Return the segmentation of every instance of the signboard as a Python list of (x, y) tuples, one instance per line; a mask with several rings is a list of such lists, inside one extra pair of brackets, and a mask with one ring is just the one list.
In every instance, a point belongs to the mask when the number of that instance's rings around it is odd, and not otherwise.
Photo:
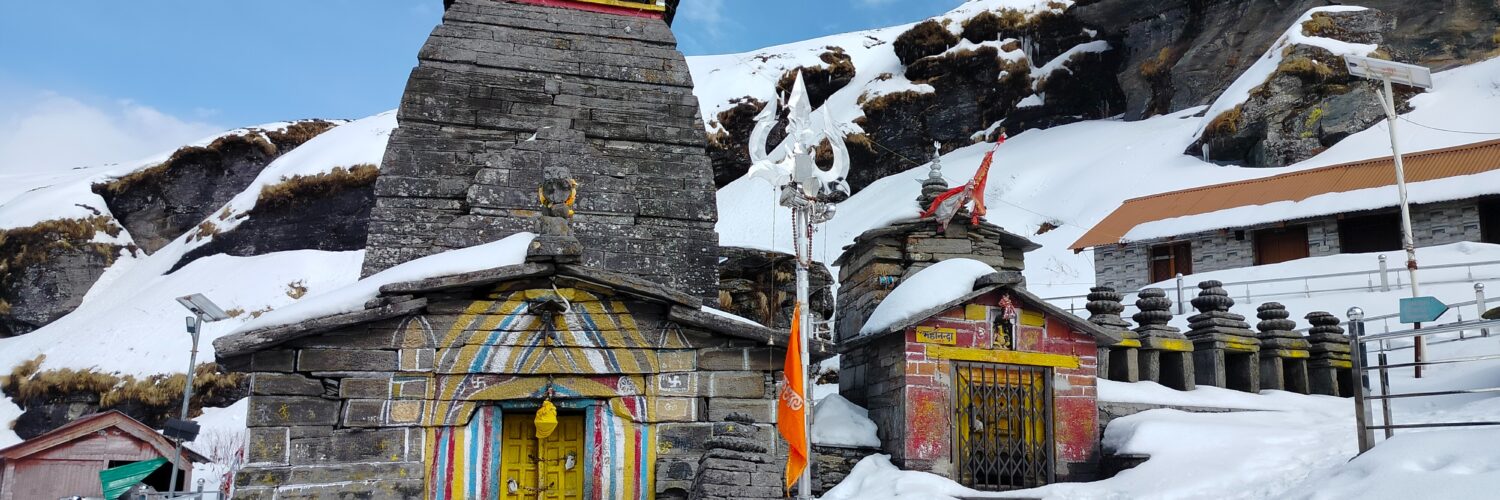
[(1346, 66), (1351, 75), (1378, 80), (1389, 80), (1394, 83), (1427, 89), (1433, 88), (1430, 70), (1426, 67), (1366, 57), (1354, 56), (1345, 56)]
[(957, 341), (955, 328), (939, 328), (922, 326), (916, 328), (916, 338), (917, 342), (932, 344), (949, 345), (956, 345)]
[(125, 492), (148, 476), (158, 468), (167, 462), (167, 458), (156, 458), (107, 469), (100, 471), (99, 475), (104, 498), (111, 500), (117, 499)]
[(1404, 298), (1400, 300), (1399, 317), (1401, 323), (1418, 323), (1434, 321), (1447, 311), (1448, 307), (1435, 297), (1429, 296), (1420, 296), (1422, 297)]

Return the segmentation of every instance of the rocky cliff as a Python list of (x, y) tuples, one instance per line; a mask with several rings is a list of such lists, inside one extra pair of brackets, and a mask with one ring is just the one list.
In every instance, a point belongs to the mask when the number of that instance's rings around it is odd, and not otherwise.
[[(855, 74), (852, 78), (820, 78), (819, 99), (842, 107), (833, 114), (845, 118), (854, 165), (849, 180), (855, 191), (878, 179), (923, 163), (934, 140), (946, 151), (990, 138), (1001, 128), (1010, 133), (1117, 115), (1130, 121), (1211, 104), (1274, 45), (1285, 42), (1284, 28), (1306, 24), (1306, 35), (1375, 46), (1374, 55), (1442, 70), (1494, 56), (1500, 48), (1500, 4), (1482, 0), (1401, 1), (1381, 0), (1354, 2), (1371, 10), (1326, 14), (1311, 22), (1298, 20), (1328, 2), (1315, 0), (1269, 2), (1232, 0), (1082, 0), (1075, 3), (1049, 2), (1032, 11), (1018, 11), (983, 0), (968, 3), (943, 16), (911, 26), (817, 39), (818, 48), (794, 44), (731, 56), (762, 73)], [(1202, 143), (1209, 143), (1213, 161), (1244, 166), (1281, 166), (1308, 158), (1352, 132), (1378, 121), (1371, 84), (1347, 76), (1339, 56), (1302, 46), (1288, 48), (1293, 64), (1265, 79), (1259, 95), (1244, 104), (1234, 131), (1224, 127), (1185, 153), (1199, 156)], [(716, 183), (726, 185), (749, 167), (744, 151), (753, 115), (775, 92), (751, 89), (746, 95), (725, 95), (724, 102), (704, 102)], [(823, 52), (816, 61), (798, 53), (821, 48)]]

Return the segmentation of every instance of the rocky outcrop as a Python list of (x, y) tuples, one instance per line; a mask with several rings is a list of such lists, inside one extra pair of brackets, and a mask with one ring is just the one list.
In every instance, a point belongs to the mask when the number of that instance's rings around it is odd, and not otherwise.
[[(1126, 96), (1126, 119), (1137, 119), (1208, 104), (1277, 40), (1284, 30), (1311, 8), (1329, 4), (1321, 0), (1296, 0), (1288, 2), (1252, 2), (1221, 0), (1100, 0), (1080, 2), (1066, 14), (1123, 49), (1127, 56), (1116, 77)], [(1487, 0), (1445, 0), (1441, 2), (1415, 2), (1399, 0), (1370, 0), (1357, 3), (1384, 12), (1396, 21), (1394, 26), (1384, 32), (1382, 44), (1393, 60), (1421, 64), (1438, 71), (1481, 60), (1497, 47), (1491, 38), (1500, 24), (1500, 4)]]
[(120, 235), (122, 228), (108, 215), (98, 215), (82, 219), (57, 219), (42, 222), (31, 226), (0, 231), (0, 338), (28, 333), (66, 315), (80, 304), (85, 293), (119, 254), (123, 247), (115, 244), (98, 242), (100, 236), (107, 235), (111, 238)]
[(370, 210), (375, 204), (374, 185), (379, 173), (377, 166), (365, 164), (349, 168), (337, 167), (330, 172), (309, 176), (297, 176), (263, 188), (252, 210), (239, 214), (222, 213), (210, 219), (224, 221), (232, 217), (245, 219), (231, 230), (216, 234), (202, 235), (211, 241), (186, 253), (173, 267), (174, 271), (201, 257), (218, 254), (252, 256), (282, 251), (308, 249), (331, 251), (348, 251), (364, 249)]
[[(1210, 161), (1256, 167), (1280, 167), (1309, 158), (1353, 133), (1364, 129), (1383, 119), (1384, 115), (1376, 105), (1379, 101), (1376, 82), (1349, 75), (1342, 58), (1321, 47), (1292, 44), (1282, 50), (1282, 61), (1271, 76), (1253, 91), (1247, 101), (1212, 118), (1199, 141), (1189, 146), (1185, 153), (1199, 155), (1206, 143)], [(1376, 44), (1382, 41), (1382, 32), (1394, 26), (1395, 20), (1375, 9), (1355, 12), (1318, 13), (1300, 28), (1305, 34), (1330, 37), (1350, 42)], [(1414, 94), (1413, 89), (1402, 88), (1398, 95), (1398, 106), (1404, 106), (1406, 98)]]
[[(796, 261), (794, 256), (784, 253), (740, 247), (720, 247), (718, 308), (774, 328), (790, 328), (796, 294), (795, 283)], [(833, 316), (834, 300), (831, 288), (832, 276), (827, 267), (819, 263), (812, 267), (809, 274), (810, 301), (809, 308), (817, 318), (825, 319)]]
[(271, 161), (336, 125), (324, 120), (297, 121), (279, 130), (252, 129), (242, 133), (223, 136), (204, 146), (190, 146), (177, 150), (166, 162), (93, 186), (93, 190), (103, 197), (110, 211), (130, 233), (137, 246), (151, 254), (199, 224), (215, 210), (247, 187)]
[[(80, 417), (104, 411), (118, 410), (151, 427), (160, 429), (168, 419), (179, 417), (185, 380), (184, 374), (154, 375), (142, 378), (104, 373), (92, 370), (59, 369), (39, 371), (43, 358), (37, 358), (13, 368), (10, 374), (0, 378), (0, 391), (24, 411), (15, 420), (13, 431), (24, 440), (52, 430)], [(213, 362), (198, 365), (195, 372), (193, 396), (190, 400), (190, 415), (197, 416), (206, 407), (226, 407), (249, 394), (248, 377), (239, 373), (221, 373)]]

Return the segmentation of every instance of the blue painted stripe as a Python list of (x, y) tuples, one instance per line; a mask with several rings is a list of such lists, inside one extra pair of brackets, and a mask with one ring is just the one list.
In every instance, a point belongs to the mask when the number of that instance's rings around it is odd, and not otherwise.
[[(586, 330), (595, 343), (596, 347), (603, 347), (608, 344), (604, 341), (598, 327), (592, 318), (590, 313), (586, 310), (579, 314), (585, 324)], [(618, 360), (611, 350), (603, 349), (604, 356), (606, 357), (606, 365), (609, 369), (618, 370), (619, 366)]]
[(512, 321), (521, 316), (518, 313), (523, 310), (523, 305), (518, 305), (515, 309), (507, 313), (506, 317), (496, 328), (491, 330), (490, 334), (486, 338), (485, 344), (478, 348), (479, 351), (471, 365), (470, 372), (481, 372), (487, 361), (493, 349), (492, 344), (497, 340), (497, 336), (502, 335), (510, 325)]
[(482, 443), (479, 438), (479, 431), (483, 426), (484, 411), (480, 410), (476, 416), (480, 418), (480, 422), (472, 422), (467, 427), (468, 439), (467, 454), (464, 458), (467, 470), (468, 478), (466, 486), (466, 494), (471, 498), (478, 498), (478, 474), (480, 467), (478, 460), (482, 453)]
[(600, 471), (604, 473), (610, 482), (609, 486), (610, 498), (619, 498), (618, 485), (619, 474), (614, 470), (621, 455), (621, 443), (618, 442), (618, 431), (616, 428), (616, 420), (611, 413), (606, 414), (605, 419), (607, 423), (609, 445), (607, 449), (609, 450), (609, 464), (610, 470)]

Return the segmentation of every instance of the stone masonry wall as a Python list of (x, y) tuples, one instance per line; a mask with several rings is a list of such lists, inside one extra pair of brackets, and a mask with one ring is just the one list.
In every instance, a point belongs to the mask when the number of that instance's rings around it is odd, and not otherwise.
[[(490, 0), (457, 0), (422, 48), (401, 102), (398, 127), (392, 134), (376, 187), (377, 203), (372, 211), (364, 273), (368, 275), (423, 255), (488, 242), (518, 231), (531, 230), (537, 202), (534, 193), (543, 167), (564, 162), (579, 181), (577, 213), (571, 224), (585, 246), (584, 264), (639, 276), (706, 298), (716, 298), (716, 208), (711, 169), (688, 68), (666, 23), (657, 20)], [(506, 155), (513, 146), (533, 138), (546, 142)]]
[[(1411, 212), (1414, 235), (1418, 247), (1442, 245), (1463, 241), (1480, 241), (1481, 237), (1478, 203), (1475, 199), (1414, 205)], [(1192, 247), (1193, 271), (1197, 273), (1253, 266), (1254, 260), (1253, 230), (1277, 227), (1279, 223), (1250, 226), (1242, 229), (1244, 237), (1236, 240), (1236, 230), (1219, 230), (1180, 236), (1173, 241), (1189, 241)], [(1149, 258), (1151, 246), (1166, 243), (1162, 238), (1117, 245), (1107, 245), (1094, 248), (1096, 284), (1131, 291), (1151, 284)], [(1302, 221), (1288, 222), (1288, 225), (1307, 225), (1310, 257), (1340, 254), (1338, 220), (1334, 215)], [(1372, 257), (1371, 270), (1376, 265)]]
[(905, 450), (901, 443), (906, 434), (905, 415), (905, 356), (902, 337), (896, 335), (888, 336), (848, 350), (840, 354), (839, 394), (854, 403), (869, 410), (869, 417), (877, 426), (877, 436), (882, 444), (882, 452), (891, 455), (893, 461), (900, 463), (905, 457)]

